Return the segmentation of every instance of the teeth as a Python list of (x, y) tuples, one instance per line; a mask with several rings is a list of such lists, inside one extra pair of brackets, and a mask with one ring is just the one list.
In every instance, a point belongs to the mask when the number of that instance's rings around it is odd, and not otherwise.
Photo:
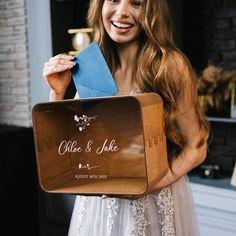
[(114, 21), (113, 24), (118, 27), (123, 28), (128, 28), (132, 26), (131, 24), (123, 23), (118, 22)]

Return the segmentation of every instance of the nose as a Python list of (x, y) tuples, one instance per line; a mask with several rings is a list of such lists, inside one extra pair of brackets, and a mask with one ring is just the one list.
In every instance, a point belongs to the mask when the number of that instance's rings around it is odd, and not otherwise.
[(116, 15), (117, 15), (122, 18), (130, 17), (128, 16), (130, 15), (128, 3), (127, 1), (120, 1), (118, 5), (117, 6), (116, 11)]

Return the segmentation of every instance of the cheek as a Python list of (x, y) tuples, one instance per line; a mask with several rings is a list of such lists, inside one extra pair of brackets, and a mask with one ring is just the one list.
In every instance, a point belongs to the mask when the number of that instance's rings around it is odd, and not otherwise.
[(136, 23), (141, 25), (141, 19), (142, 21), (141, 17), (141, 13), (139, 13), (141, 12), (137, 13), (134, 15)]
[(141, 31), (142, 29), (143, 31), (143, 26), (141, 17), (139, 16), (137, 19), (137, 23)]

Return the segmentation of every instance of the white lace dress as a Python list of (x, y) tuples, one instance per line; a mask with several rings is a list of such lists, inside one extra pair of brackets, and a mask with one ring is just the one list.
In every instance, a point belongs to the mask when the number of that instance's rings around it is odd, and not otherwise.
[(191, 187), (187, 177), (183, 177), (171, 186), (164, 188), (160, 191), (145, 196), (137, 200), (133, 200), (114, 198), (103, 199), (100, 197), (93, 197), (77, 196), (75, 202), (68, 235), (71, 236), (195, 236), (200, 235), (191, 191)]
[[(68, 236), (200, 236), (194, 205), (190, 183), (187, 176), (186, 176), (170, 186), (163, 189), (152, 194), (149, 194), (137, 200), (132, 200), (117, 198), (110, 198), (102, 199), (101, 197), (83, 196), (78, 195), (76, 198), (69, 228)], [(136, 89), (129, 94), (135, 94), (140, 92), (140, 89)]]

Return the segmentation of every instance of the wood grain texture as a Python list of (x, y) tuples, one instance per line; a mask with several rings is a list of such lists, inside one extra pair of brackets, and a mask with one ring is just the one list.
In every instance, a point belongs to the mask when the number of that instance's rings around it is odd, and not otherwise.
[(159, 178), (166, 172), (168, 167), (166, 145), (166, 140), (163, 127), (163, 105), (160, 96), (154, 93), (146, 93), (130, 96), (120, 96), (60, 101), (54, 102), (42, 103), (35, 105), (32, 111), (32, 116), (39, 181), (41, 186), (44, 191), (58, 193), (89, 194), (140, 194), (145, 192), (152, 181), (156, 181)]

